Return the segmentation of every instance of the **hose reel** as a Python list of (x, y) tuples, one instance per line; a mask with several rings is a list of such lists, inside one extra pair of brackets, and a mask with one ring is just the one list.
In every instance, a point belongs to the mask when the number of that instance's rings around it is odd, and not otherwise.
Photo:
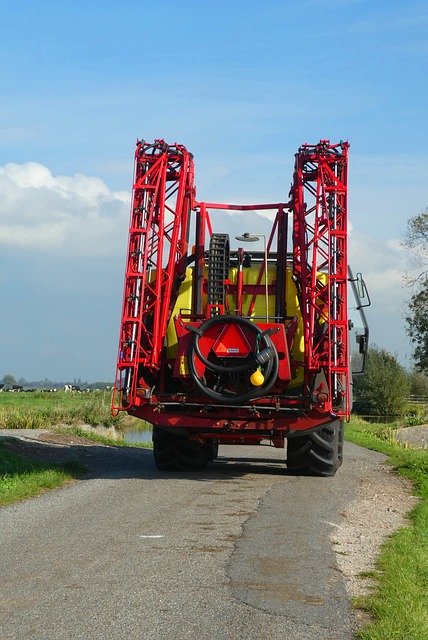
[[(275, 330), (269, 329), (264, 331), (247, 319), (239, 316), (222, 315), (212, 317), (206, 320), (198, 327), (188, 326), (187, 329), (193, 334), (188, 354), (188, 363), (190, 375), (196, 386), (204, 395), (223, 404), (241, 404), (253, 399), (267, 394), (277, 380), (279, 364), (278, 353), (270, 337)], [(213, 343), (212, 337), (207, 341), (207, 335), (213, 327), (216, 327), (215, 335), (219, 335), (231, 325), (236, 325), (249, 335), (254, 334), (254, 344), (245, 358), (239, 358), (241, 362), (235, 365), (231, 363), (235, 358), (225, 356), (221, 357), (217, 356), (211, 348), (206, 346)], [(198, 371), (198, 360), (205, 368), (205, 372), (202, 376)], [(220, 325), (224, 325), (223, 331)], [(204, 338), (206, 343), (204, 348)]]

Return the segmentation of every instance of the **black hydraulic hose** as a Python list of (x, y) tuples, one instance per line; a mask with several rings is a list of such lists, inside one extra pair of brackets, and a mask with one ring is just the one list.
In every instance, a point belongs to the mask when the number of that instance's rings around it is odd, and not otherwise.
[(231, 405), (242, 404), (250, 400), (267, 394), (275, 383), (278, 375), (279, 363), (275, 347), (275, 357), (270, 361), (273, 365), (270, 375), (262, 386), (252, 389), (245, 393), (232, 395), (228, 394), (223, 394), (215, 391), (202, 382), (197, 373), (195, 363), (195, 354), (191, 348), (188, 360), (189, 366), (189, 371), (194, 382), (203, 394), (214, 400), (218, 401), (222, 403)]
[[(202, 323), (198, 329), (192, 329), (193, 337), (189, 350), (188, 357), (189, 371), (193, 380), (198, 388), (209, 397), (227, 404), (242, 403), (265, 394), (271, 389), (278, 376), (279, 360), (276, 349), (268, 334), (262, 331), (258, 326), (246, 319), (238, 316), (215, 316)], [(195, 355), (210, 370), (216, 373), (221, 373), (231, 374), (243, 372), (259, 364), (257, 358), (257, 353), (245, 363), (235, 367), (219, 366), (207, 360), (202, 354), (199, 347), (199, 339), (212, 325), (228, 322), (248, 326), (258, 334), (264, 342), (269, 356), (264, 373), (265, 381), (259, 388), (255, 388), (241, 394), (223, 394), (215, 391), (202, 382), (196, 370)]]

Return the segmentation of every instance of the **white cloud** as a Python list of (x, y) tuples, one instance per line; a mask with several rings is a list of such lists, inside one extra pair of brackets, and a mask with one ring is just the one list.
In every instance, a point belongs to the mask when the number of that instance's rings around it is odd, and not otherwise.
[[(54, 176), (46, 166), (33, 162), (22, 164), (10, 163), (0, 168), (0, 243), (5, 246), (42, 252), (59, 253), (63, 256), (110, 255), (118, 250), (122, 252), (126, 236), (130, 194), (125, 192), (113, 191), (99, 178), (78, 174), (71, 176)], [(118, 236), (123, 238), (123, 242), (118, 241)]]
[(381, 240), (369, 235), (361, 233), (352, 228), (349, 235), (349, 260), (355, 271), (362, 271), (372, 295), (382, 306), (394, 307), (401, 304), (403, 296), (403, 278), (406, 262), (406, 254), (400, 241), (392, 238)]
[(400, 240), (386, 237), (380, 239), (352, 228), (349, 237), (349, 260), (354, 272), (361, 271), (366, 282), (372, 303), (367, 313), (370, 330), (370, 341), (397, 355), (403, 364), (409, 364), (410, 345), (405, 329), (405, 313), (409, 291), (404, 285), (404, 276), (408, 259), (407, 253)]

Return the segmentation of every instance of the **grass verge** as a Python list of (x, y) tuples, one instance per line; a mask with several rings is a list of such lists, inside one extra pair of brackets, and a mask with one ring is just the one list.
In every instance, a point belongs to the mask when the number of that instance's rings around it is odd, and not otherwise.
[(21, 393), (0, 393), (0, 428), (6, 429), (28, 429), (49, 428), (54, 425), (67, 424), (88, 424), (94, 426), (114, 427), (120, 430), (127, 428), (142, 430), (150, 428), (146, 422), (129, 416), (124, 412), (115, 417), (111, 415), (111, 391), (95, 391), (88, 393), (68, 393), (61, 391), (54, 393), (36, 392)]
[(59, 487), (81, 476), (84, 471), (83, 467), (77, 463), (68, 463), (63, 465), (30, 461), (8, 450), (6, 443), (0, 443), (0, 505), (4, 505), (37, 495), (47, 490)]
[(377, 588), (372, 595), (354, 600), (356, 606), (369, 612), (373, 617), (373, 622), (359, 632), (358, 637), (362, 640), (426, 640), (428, 635), (428, 455), (426, 451), (408, 448), (396, 442), (393, 433), (394, 429), (381, 424), (372, 424), (354, 417), (346, 430), (346, 439), (363, 447), (385, 453), (396, 471), (413, 481), (415, 494), (421, 498), (421, 502), (412, 511), (409, 516), (409, 525), (392, 535), (382, 547), (375, 574)]

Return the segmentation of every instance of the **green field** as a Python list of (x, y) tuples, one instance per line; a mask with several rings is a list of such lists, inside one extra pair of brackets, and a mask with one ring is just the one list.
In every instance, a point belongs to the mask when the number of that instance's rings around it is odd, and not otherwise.
[(7, 392), (0, 393), (0, 429), (23, 429), (48, 428), (54, 426), (66, 424), (88, 424), (94, 426), (115, 426), (120, 428), (129, 423), (128, 417), (123, 413), (116, 417), (112, 417), (110, 412), (111, 392), (107, 391), (95, 391), (88, 393), (81, 393), (60, 391), (51, 393), (38, 391), (39, 392), (21, 392), (17, 393)]

